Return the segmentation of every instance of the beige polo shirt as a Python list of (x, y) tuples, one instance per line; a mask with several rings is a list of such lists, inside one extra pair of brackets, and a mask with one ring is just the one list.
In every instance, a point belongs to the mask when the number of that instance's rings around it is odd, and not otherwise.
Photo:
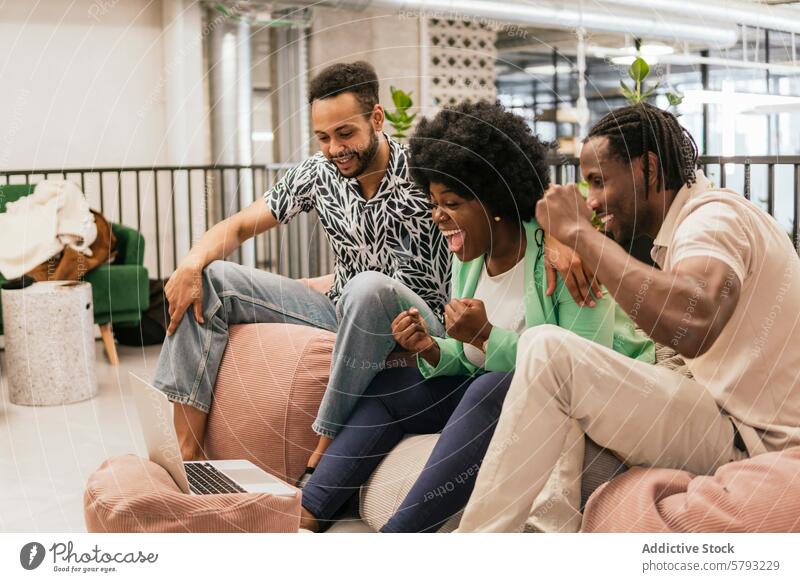
[[(664, 271), (670, 271), (682, 260), (691, 257), (711, 257), (727, 264), (741, 283), (740, 297), (733, 314), (717, 340), (704, 354), (686, 361), (696, 380), (712, 393), (720, 407), (734, 419), (751, 454), (800, 444), (800, 260), (788, 235), (771, 216), (739, 194), (728, 190), (714, 189), (702, 172), (698, 170), (696, 184), (679, 191), (654, 242), (652, 257)], [(691, 302), (684, 319), (691, 319)]]

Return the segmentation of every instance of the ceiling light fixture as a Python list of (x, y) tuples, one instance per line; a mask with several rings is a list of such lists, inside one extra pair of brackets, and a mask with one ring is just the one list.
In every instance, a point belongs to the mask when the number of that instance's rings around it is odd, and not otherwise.
[(630, 47), (616, 48), (595, 46), (588, 49), (596, 58), (608, 58), (613, 63), (619, 65), (631, 65), (637, 56), (642, 56), (650, 65), (659, 63), (658, 57), (673, 54), (675, 51), (674, 47), (662, 44), (652, 43), (642, 45), (638, 54), (635, 47)]
[(564, 64), (559, 64), (554, 69), (553, 65), (539, 65), (526, 67), (525, 72), (532, 75), (538, 75), (551, 76), (554, 74), (567, 74), (571, 73), (575, 70), (573, 66)]

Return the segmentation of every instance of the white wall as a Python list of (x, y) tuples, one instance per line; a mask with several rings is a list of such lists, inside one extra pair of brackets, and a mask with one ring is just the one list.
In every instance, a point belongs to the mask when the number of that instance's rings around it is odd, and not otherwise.
[[(327, 66), (339, 62), (366, 60), (374, 66), (380, 81), (380, 101), (388, 110), (394, 110), (391, 98), (390, 86), (394, 85), (404, 90), (413, 92), (412, 98), (417, 108), (420, 104), (421, 88), (419, 19), (399, 16), (392, 11), (382, 10), (368, 10), (357, 12), (324, 8), (315, 8), (312, 30), (309, 36), (309, 52), (310, 72), (312, 76)], [(312, 151), (318, 150), (318, 143), (312, 139)], [(391, 133), (388, 123), (386, 129)]]
[(25, 0), (8, 0), (0, 11), (0, 37), (4, 40), (0, 55), (0, 168), (7, 169), (151, 164), (163, 161), (165, 128), (163, 90), (160, 86), (163, 58), (161, 42), (161, 3), (143, 0), (51, 0), (36, 3)]
[[(208, 102), (203, 55), (203, 15), (197, 0), (7, 0), (0, 7), (0, 170), (125, 167), (167, 164), (197, 165), (209, 162)], [(93, 208), (102, 209), (107, 218), (140, 228), (146, 239), (146, 265), (154, 277), (159, 259), (165, 274), (171, 272), (173, 240), (169, 174), (159, 174), (159, 221), (160, 257), (156, 258), (155, 185), (151, 176), (142, 174), (141, 199), (137, 206), (134, 174), (123, 174), (121, 181), (125, 194), (120, 212), (115, 174), (105, 174), (102, 207), (98, 177), (87, 178), (84, 189)], [(190, 247), (185, 176), (176, 182), (176, 232), (180, 257)], [(194, 194), (193, 239), (203, 233), (204, 192), (202, 182)]]

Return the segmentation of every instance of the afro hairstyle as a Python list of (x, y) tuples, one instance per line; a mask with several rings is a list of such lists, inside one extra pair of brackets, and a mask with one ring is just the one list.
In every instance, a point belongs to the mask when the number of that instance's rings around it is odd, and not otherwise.
[(429, 193), (431, 182), (442, 183), (463, 198), (479, 200), (493, 215), (523, 221), (532, 220), (536, 204), (550, 184), (550, 174), (547, 159), (551, 146), (543, 142), (533, 133), (524, 119), (508, 111), (498, 103), (482, 101), (474, 103), (464, 103), (442, 110), (432, 119), (422, 118), (410, 140), (410, 171), (413, 179), (424, 192)]

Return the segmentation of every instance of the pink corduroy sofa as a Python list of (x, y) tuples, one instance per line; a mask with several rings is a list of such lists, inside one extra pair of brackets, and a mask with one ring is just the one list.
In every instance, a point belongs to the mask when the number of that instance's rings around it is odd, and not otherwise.
[[(610, 454), (587, 441), (585, 465), (588, 471), (582, 497), (589, 497), (583, 517), (582, 531), (707, 531), (800, 531), (800, 447), (723, 466), (714, 476), (694, 476), (684, 471), (637, 468), (626, 471)], [(299, 476), (317, 439), (310, 428), (326, 385), (334, 335), (320, 330), (285, 325), (267, 324), (234, 327), (218, 381), (216, 410), (210, 415), (207, 445), (211, 454), (220, 458), (242, 456), (291, 481)], [(383, 462), (360, 494), (360, 517), (377, 531), (397, 508), (423, 468), (438, 435), (420, 435), (407, 438)], [(657, 364), (690, 374), (682, 360), (669, 349), (659, 347)], [(329, 286), (329, 277), (307, 282), (322, 292)], [(458, 515), (441, 529), (448, 532), (457, 526)]]
[[(586, 440), (582, 502), (586, 504), (582, 522), (582, 531), (690, 532), (695, 531), (800, 531), (800, 447), (726, 465), (713, 476), (696, 477), (682, 471), (636, 468), (627, 471), (613, 455)], [(279, 324), (234, 325), (217, 380), (214, 404), (209, 417), (205, 447), (212, 458), (245, 458), (291, 483), (299, 477), (318, 438), (310, 429), (326, 386), (335, 334), (308, 327)], [(200, 501), (177, 518), (160, 523), (157, 518), (137, 525), (129, 515), (121, 519), (101, 503), (87, 504), (87, 521), (96, 531), (290, 531), (296, 528), (299, 499), (277, 505), (273, 499), (251, 500), (253, 509), (243, 510), (240, 499), (222, 505)], [(439, 435), (419, 435), (406, 438), (380, 465), (359, 495), (359, 517), (373, 530), (378, 530), (393, 514), (420, 473)], [(681, 359), (665, 348), (658, 348), (658, 364), (689, 374)], [(329, 277), (306, 281), (313, 288), (324, 292), (330, 284)], [(148, 511), (155, 515), (165, 511), (163, 502), (148, 498)], [(132, 457), (115, 461), (127, 463), (128, 479), (135, 463), (148, 463)], [(440, 531), (453, 531), (460, 517), (456, 516)], [(528, 529), (537, 530), (537, 523), (533, 516)], [(396, 355), (407, 366), (410, 362), (406, 355)], [(95, 491), (94, 498), (103, 500), (103, 491)], [(580, 525), (580, 519), (570, 526), (574, 532)], [(215, 512), (223, 517), (208, 521)], [(114, 490), (118, 503), (121, 491)], [(151, 474), (160, 468), (148, 467)], [(103, 467), (107, 478), (110, 467)]]

